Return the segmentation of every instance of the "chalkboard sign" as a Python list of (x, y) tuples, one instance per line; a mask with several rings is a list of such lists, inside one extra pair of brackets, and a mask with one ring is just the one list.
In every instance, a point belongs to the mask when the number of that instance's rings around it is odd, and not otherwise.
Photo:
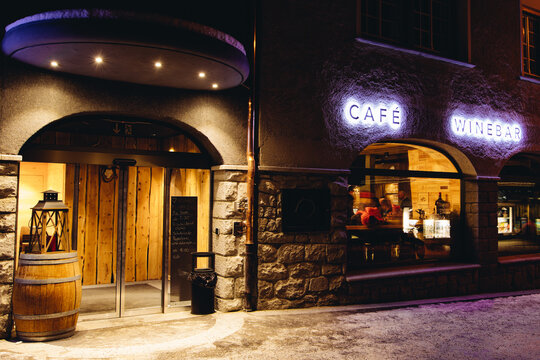
[(183, 301), (191, 299), (191, 284), (187, 278), (192, 269), (192, 253), (197, 251), (197, 197), (171, 197), (171, 229), (170, 233), (171, 275), (171, 300)]

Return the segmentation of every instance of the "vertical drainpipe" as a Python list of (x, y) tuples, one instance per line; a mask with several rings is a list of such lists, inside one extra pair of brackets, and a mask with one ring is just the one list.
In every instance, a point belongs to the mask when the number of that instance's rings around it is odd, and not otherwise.
[(257, 226), (257, 189), (258, 145), (258, 126), (257, 111), (258, 103), (256, 95), (257, 84), (255, 76), (256, 74), (256, 25), (257, 5), (258, 1), (252, 1), (252, 57), (251, 82), (249, 99), (248, 104), (247, 149), (247, 163), (248, 167), (247, 176), (247, 198), (246, 221), (245, 253), (244, 270), (244, 311), (252, 311), (256, 309), (257, 257), (257, 244), (256, 240)]

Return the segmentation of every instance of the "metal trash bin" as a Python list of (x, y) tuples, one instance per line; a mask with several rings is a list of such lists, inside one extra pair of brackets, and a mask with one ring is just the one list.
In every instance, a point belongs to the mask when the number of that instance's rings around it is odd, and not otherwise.
[[(217, 275), (214, 270), (215, 257), (215, 253), (211, 252), (196, 252), (192, 254), (192, 270), (187, 279), (192, 282), (191, 314), (210, 314), (215, 312), (214, 307), (214, 291), (217, 281)], [(208, 257), (208, 267), (197, 267), (197, 259)]]

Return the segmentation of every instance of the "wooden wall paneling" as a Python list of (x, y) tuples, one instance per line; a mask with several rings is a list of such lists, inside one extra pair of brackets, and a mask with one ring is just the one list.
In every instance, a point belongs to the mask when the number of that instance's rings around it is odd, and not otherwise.
[(137, 149), (137, 147), (136, 138), (132, 137), (126, 137), (125, 140), (125, 149)]
[(147, 150), (152, 151), (159, 151), (159, 142), (157, 138), (148, 138), (148, 146)]
[(99, 140), (99, 146), (105, 148), (111, 148), (112, 146), (113, 137), (109, 135), (100, 135)]
[(69, 209), (67, 214), (66, 225), (67, 225), (66, 232), (66, 239), (70, 248), (72, 243), (72, 234), (73, 208), (74, 195), (75, 179), (75, 164), (66, 164), (65, 177), (65, 181), (64, 198), (63, 200), (65, 204)]
[(187, 150), (186, 144), (185, 141), (185, 136), (183, 135), (178, 135), (173, 138), (173, 143), (174, 151), (177, 152), (186, 152)]
[(56, 141), (56, 133), (53, 131), (44, 131), (40, 136), (40, 143), (42, 144), (51, 145), (55, 145)]
[(209, 235), (210, 203), (210, 170), (196, 169), (199, 175), (198, 204), (198, 215), (200, 220), (198, 226), (198, 251), (209, 251), (209, 243), (208, 239)]
[(98, 227), (99, 205), (99, 166), (93, 165), (88, 165), (87, 178), (87, 197), (86, 220), (86, 232), (84, 258), (85, 258), (85, 265), (83, 271), (83, 285), (91, 285), (96, 284), (96, 266)]
[(171, 148), (175, 152), (183, 152), (200, 153), (200, 150), (196, 144), (188, 137), (184, 135), (180, 134), (166, 139), (163, 142), (162, 151), (171, 151)]
[(150, 208), (150, 229), (149, 238), (148, 261), (148, 279), (151, 280), (161, 279), (162, 265), (163, 230), (162, 222), (163, 220), (163, 194), (164, 168), (154, 167), (151, 170)]
[[(210, 204), (210, 171), (202, 169), (192, 169), (197, 175), (198, 214), (197, 239), (197, 251), (209, 251), (209, 226)], [(200, 258), (196, 266), (205, 268), (209, 266), (208, 262), (208, 258)]]
[(129, 167), (128, 172), (127, 206), (126, 213), (126, 240), (125, 263), (125, 282), (131, 282), (135, 281), (135, 259), (136, 231), (136, 219), (137, 197), (137, 167)]
[(87, 172), (87, 165), (81, 163), (80, 167), (78, 180), (79, 182), (78, 216), (77, 217), (78, 224), (77, 243), (77, 252), (79, 257), (81, 269), (81, 273), (83, 273), (82, 269), (84, 269), (85, 259), (84, 255), (85, 253), (86, 224), (86, 194)]
[(56, 136), (56, 145), (70, 145), (70, 133), (62, 132), (55, 132)]
[(200, 153), (200, 151), (197, 145), (190, 139), (186, 137), (186, 144), (187, 152), (194, 153)]
[(97, 267), (96, 284), (109, 284), (112, 282), (113, 250), (114, 230), (115, 186), (116, 181), (114, 179), (108, 182), (104, 181), (102, 177), (98, 174), (100, 182), (99, 193), (99, 212), (98, 228), (97, 251)]
[(150, 217), (149, 198), (150, 190), (151, 172), (149, 167), (138, 167), (137, 203), (136, 230), (136, 281), (142, 281), (147, 280), (148, 249), (149, 235)]
[(112, 136), (111, 143), (112, 148), (117, 149), (123, 149), (125, 146), (125, 138), (122, 136)]
[(149, 150), (149, 143), (148, 138), (141, 137), (137, 137), (136, 140), (136, 148), (139, 150)]

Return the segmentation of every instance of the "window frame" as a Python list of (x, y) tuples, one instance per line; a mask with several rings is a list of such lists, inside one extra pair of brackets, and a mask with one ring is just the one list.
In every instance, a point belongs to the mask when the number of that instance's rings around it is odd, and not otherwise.
[[(369, 42), (377, 42), (410, 50), (456, 61), (471, 63), (470, 22), (470, 0), (450, 0), (449, 3), (454, 6), (449, 10), (452, 13), (448, 22), (450, 28), (447, 35), (450, 36), (451, 44), (446, 48), (441, 50), (433, 49), (415, 45), (415, 24), (414, 20), (415, 10), (412, 5), (414, 0), (402, 0), (402, 10), (407, 9), (401, 17), (397, 25), (401, 30), (402, 35), (398, 40), (383, 37), (381, 28), (379, 24), (379, 35), (374, 35), (363, 30), (363, 19), (365, 15), (363, 13), (363, 5), (367, 0), (357, 0), (356, 15), (356, 36)], [(433, 45), (433, 26), (431, 26), (430, 38)], [(382, 11), (381, 3), (386, 0), (375, 0), (379, 2), (379, 11)], [(380, 24), (384, 20), (381, 14), (379, 17)], [(433, 24), (433, 15), (430, 19), (431, 25)]]
[[(529, 39), (530, 33), (528, 29), (529, 21), (527, 21), (527, 29), (525, 29), (525, 22), (526, 14), (528, 14), (528, 18), (532, 17), (537, 19), (536, 25), (540, 28), (540, 11), (530, 7), (526, 6), (522, 6), (520, 13), (520, 32), (521, 66), (521, 70), (522, 76), (538, 80), (540, 80), (540, 58), (538, 48), (537, 51), (536, 57), (534, 60), (537, 64), (537, 69), (538, 73), (532, 73), (530, 70), (530, 43)], [(524, 47), (527, 47), (528, 54), (524, 54)], [(528, 70), (526, 67), (525, 60), (528, 59)], [(540, 33), (538, 33), (536, 38), (540, 39)], [(536, 44), (536, 47), (540, 46), (539, 44)]]
[[(516, 209), (522, 206), (527, 206), (526, 216), (527, 224), (532, 223), (536, 224), (536, 221), (540, 216), (537, 209), (535, 213), (531, 209), (531, 204), (537, 207), (540, 203), (538, 196), (540, 189), (540, 172), (537, 165), (540, 163), (540, 154), (524, 152), (515, 155), (508, 159), (505, 164), (501, 169), (499, 175), (498, 188), (497, 209), (504, 207), (512, 207)], [(510, 256), (527, 256), (540, 254), (538, 250), (519, 250), (515, 245), (507, 247), (503, 250), (500, 246), (502, 241), (512, 240), (522, 242), (521, 246), (533, 243), (537, 243), (540, 236), (537, 229), (535, 234), (524, 234), (520, 231), (515, 232), (515, 225), (523, 226), (523, 223), (518, 223), (516, 214), (509, 214), (505, 217), (511, 219), (513, 225), (510, 232), (500, 232), (497, 228), (498, 258)], [(529, 196), (525, 202), (523, 195), (519, 198), (502, 199), (500, 195), (504, 192), (510, 193), (520, 188), (522, 192), (529, 191), (535, 196)], [(522, 213), (519, 219), (525, 218)], [(530, 164), (524, 165), (529, 160)]]
[[(465, 207), (465, 175), (454, 158), (444, 150), (421, 143), (392, 140), (387, 143), (406, 145), (415, 145), (431, 149), (436, 151), (447, 158), (452, 164), (457, 172), (435, 171), (399, 170), (352, 167), (348, 179), (349, 185), (357, 185), (359, 177), (376, 176), (393, 177), (397, 179), (402, 178), (422, 178), (445, 179), (452, 179), (459, 180), (460, 194), (460, 210), (457, 218), (458, 222), (458, 227), (456, 231), (456, 237), (452, 239), (453, 254), (450, 259), (434, 259), (415, 261), (408, 263), (398, 263), (391, 265), (377, 265), (362, 267), (364, 270), (371, 271), (383, 269), (389, 269), (401, 266), (442, 263), (450, 261), (455, 261), (459, 262), (465, 260), (466, 254), (464, 249), (465, 239), (464, 235), (466, 214)], [(350, 237), (353, 231), (348, 230), (348, 237), (350, 242)], [(351, 225), (349, 218), (346, 225)], [(361, 157), (362, 150), (359, 154)]]

